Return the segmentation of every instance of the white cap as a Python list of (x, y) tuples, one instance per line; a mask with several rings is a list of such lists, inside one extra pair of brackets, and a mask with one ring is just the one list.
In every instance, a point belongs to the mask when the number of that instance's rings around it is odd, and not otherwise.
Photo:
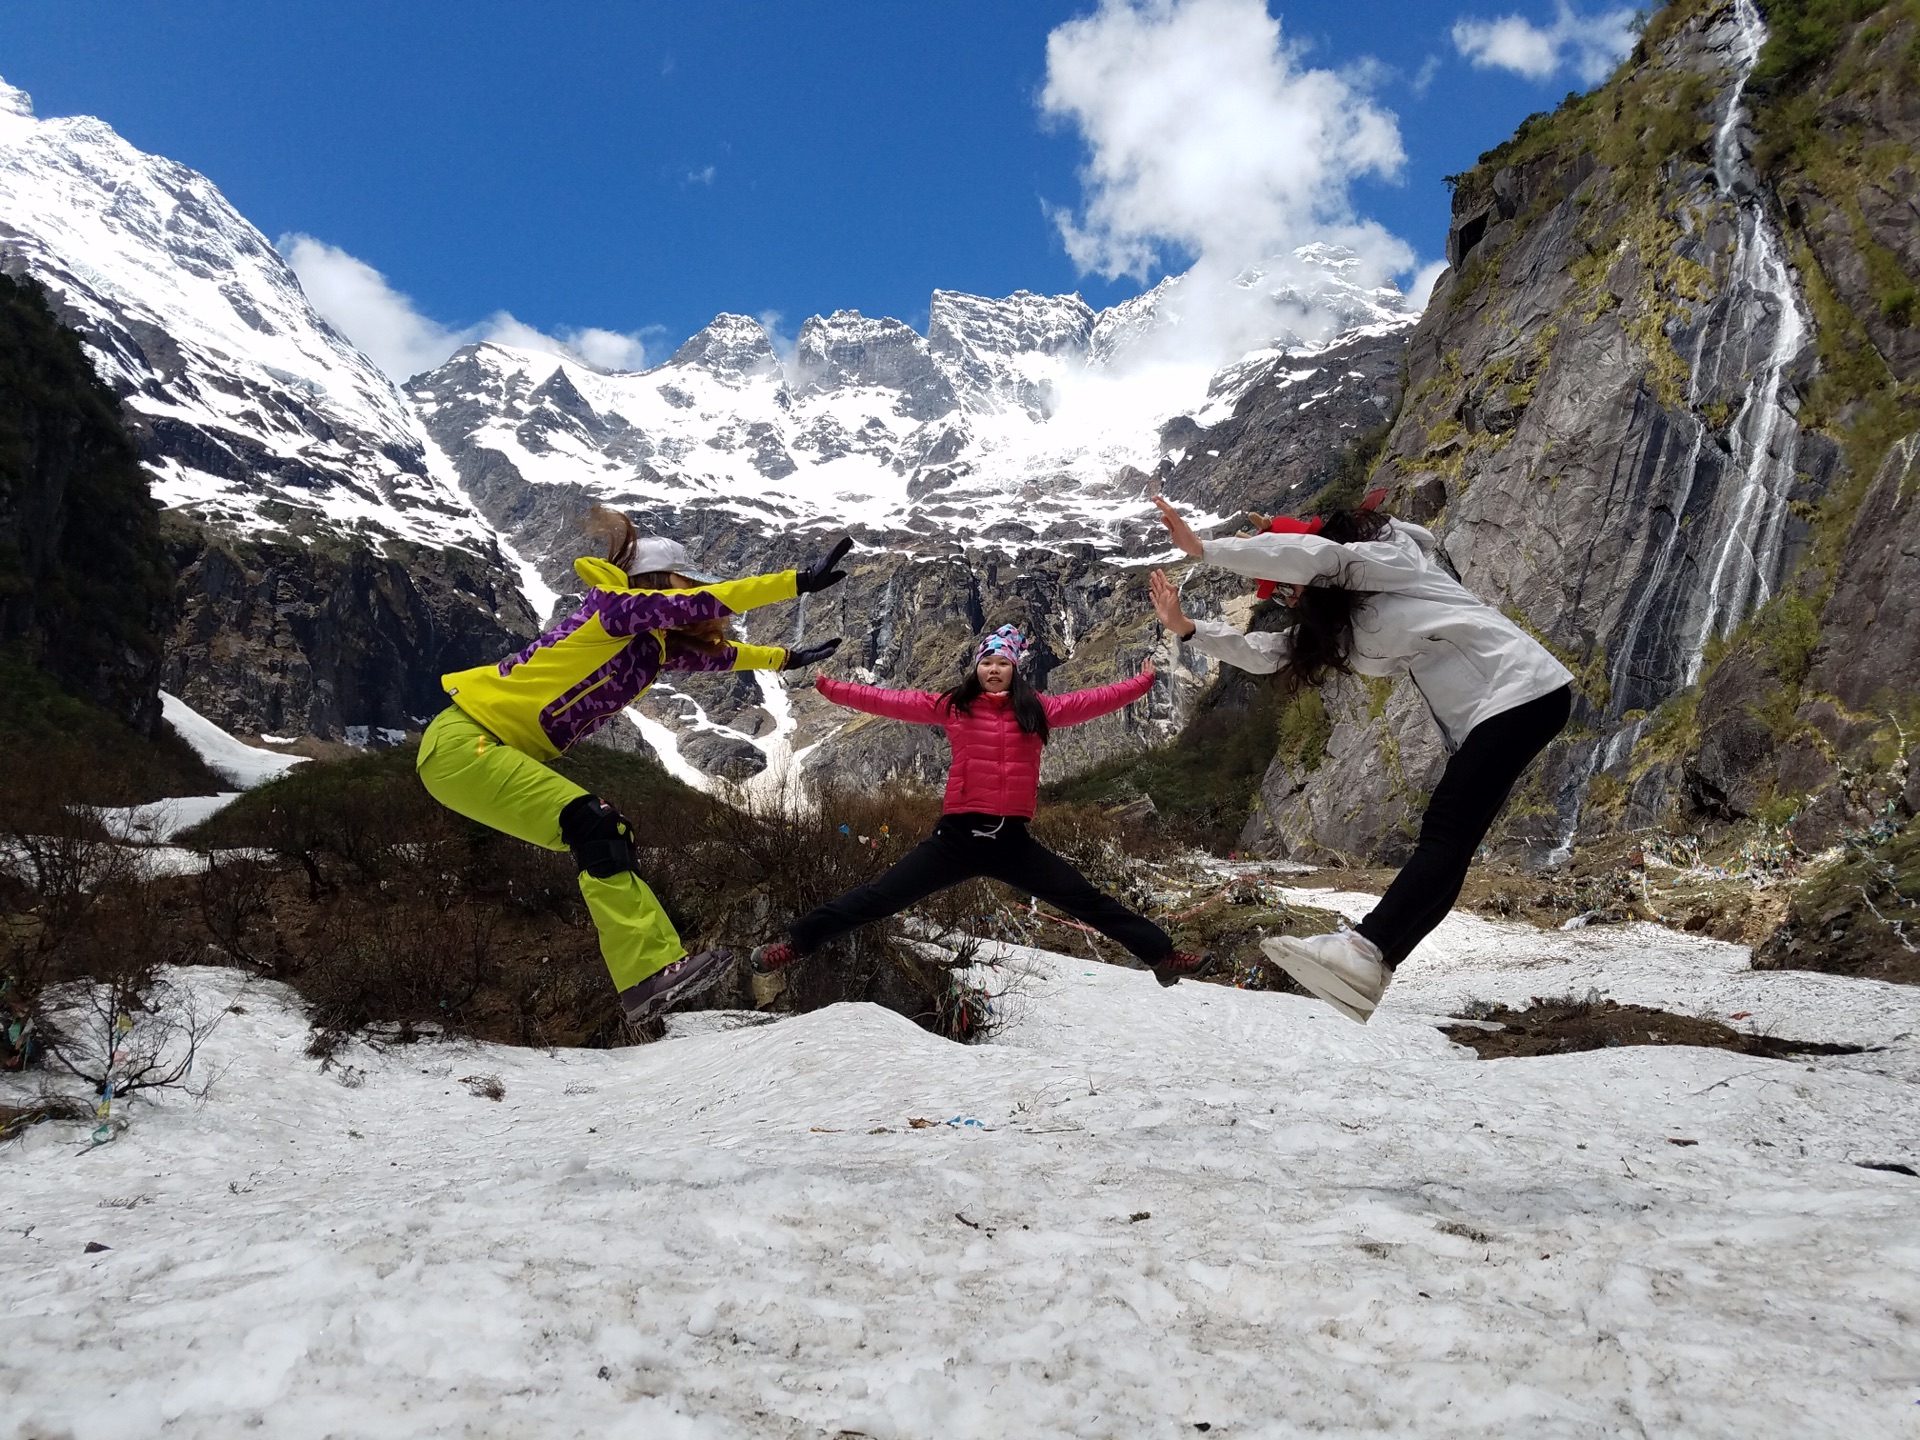
[(680, 542), (657, 536), (639, 537), (627, 568), (631, 574), (672, 572), (698, 581), (709, 582), (716, 581), (716, 577), (693, 568), (688, 552)]

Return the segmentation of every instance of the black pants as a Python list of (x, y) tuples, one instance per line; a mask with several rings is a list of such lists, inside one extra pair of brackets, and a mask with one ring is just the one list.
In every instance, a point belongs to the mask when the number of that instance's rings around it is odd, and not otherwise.
[(1471, 860), (1524, 769), (1564, 727), (1570, 715), (1571, 689), (1564, 687), (1476, 724), (1448, 763), (1425, 811), (1415, 852), (1372, 911), (1354, 928), (1379, 948), (1388, 967), (1397, 965), (1445, 917), (1460, 893)]
[(853, 889), (793, 922), (789, 932), (797, 952), (807, 955), (836, 936), (894, 914), (940, 890), (979, 876), (995, 879), (1023, 893), (1033, 895), (1104, 934), (1150, 965), (1163, 961), (1175, 948), (1167, 932), (1095, 888), (1073, 865), (1032, 838), (1024, 818), (957, 814), (944, 816), (930, 836), (873, 882)]

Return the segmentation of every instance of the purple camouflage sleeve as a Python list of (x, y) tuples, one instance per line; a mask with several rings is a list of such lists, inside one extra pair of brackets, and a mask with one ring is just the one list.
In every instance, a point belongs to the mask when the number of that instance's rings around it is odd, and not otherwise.
[(737, 655), (736, 646), (726, 642), (706, 644), (694, 641), (670, 629), (664, 636), (663, 668), (678, 671), (706, 672), (711, 671), (730, 671), (735, 667)]
[(730, 616), (734, 613), (718, 596), (703, 590), (612, 592), (595, 587), (588, 592), (584, 604), (600, 619), (602, 627), (610, 636), (631, 636), (647, 630), (672, 628), (703, 620)]

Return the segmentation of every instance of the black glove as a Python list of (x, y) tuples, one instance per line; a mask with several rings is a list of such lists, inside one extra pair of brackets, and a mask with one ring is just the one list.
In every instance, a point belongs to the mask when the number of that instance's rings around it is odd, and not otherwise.
[(823, 642), (787, 651), (787, 658), (780, 668), (784, 670), (793, 670), (826, 660), (836, 652), (843, 641), (839, 636)]
[(845, 572), (834, 568), (851, 548), (852, 542), (850, 537), (843, 537), (826, 556), (807, 569), (798, 572), (796, 581), (797, 593), (802, 595), (823, 590), (845, 579)]

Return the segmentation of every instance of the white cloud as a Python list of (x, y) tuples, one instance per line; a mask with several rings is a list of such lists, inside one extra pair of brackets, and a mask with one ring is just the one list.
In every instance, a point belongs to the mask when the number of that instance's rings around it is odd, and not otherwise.
[(696, 184), (709, 187), (713, 184), (718, 171), (714, 165), (709, 164), (699, 169), (690, 171), (685, 175), (683, 183), (689, 185)]
[[(1340, 72), (1305, 67), (1262, 0), (1103, 0), (1094, 13), (1058, 26), (1048, 37), (1048, 70), (1040, 102), (1046, 116), (1075, 125), (1088, 147), (1080, 213), (1047, 207), (1071, 258), (1085, 271), (1145, 280), (1161, 264), (1190, 257), (1192, 266), (1157, 302), (1161, 321), (1151, 342), (1126, 364), (1218, 364), (1264, 345), (1321, 340), (1352, 320), (1351, 292), (1386, 285), (1416, 264), (1411, 246), (1354, 210), (1349, 188), (1360, 177), (1397, 178), (1404, 160), (1396, 117), (1375, 103), (1369, 91), (1390, 72), (1364, 57)], [(1329, 247), (1346, 252), (1335, 270), (1347, 298), (1328, 295), (1330, 270), (1306, 258)]]
[(477, 325), (450, 328), (419, 313), (410, 297), (394, 289), (380, 272), (348, 252), (302, 233), (281, 236), (277, 245), (317, 312), (397, 383), (437, 366), (461, 346), (485, 340), (567, 356), (607, 370), (639, 370), (648, 362), (644, 335), (589, 327), (548, 335), (500, 310)]
[(1081, 174), (1086, 197), (1082, 216), (1053, 211), (1070, 256), (1086, 271), (1145, 279), (1168, 248), (1223, 265), (1256, 261), (1316, 240), (1345, 244), (1396, 269), (1412, 259), (1403, 243), (1353, 212), (1347, 188), (1358, 176), (1396, 177), (1405, 158), (1394, 115), (1376, 106), (1352, 78), (1301, 66), (1262, 0), (1103, 0), (1096, 13), (1060, 25), (1047, 38), (1048, 72), (1040, 103), (1045, 114), (1077, 125), (1091, 151)]
[(784, 313), (778, 310), (769, 309), (759, 313), (755, 318), (766, 334), (778, 360), (783, 367), (790, 366), (797, 351), (797, 336), (784, 328)]
[(1409, 304), (1416, 310), (1425, 310), (1434, 285), (1438, 279), (1448, 268), (1448, 263), (1443, 259), (1427, 263), (1418, 270), (1406, 291)]
[(1554, 22), (1543, 28), (1517, 13), (1490, 20), (1463, 17), (1451, 28), (1455, 48), (1478, 68), (1505, 69), (1536, 81), (1546, 81), (1564, 68), (1571, 71), (1588, 85), (1604, 80), (1633, 46), (1636, 12), (1631, 9), (1616, 9), (1593, 15), (1578, 14), (1566, 0), (1558, 0)]

